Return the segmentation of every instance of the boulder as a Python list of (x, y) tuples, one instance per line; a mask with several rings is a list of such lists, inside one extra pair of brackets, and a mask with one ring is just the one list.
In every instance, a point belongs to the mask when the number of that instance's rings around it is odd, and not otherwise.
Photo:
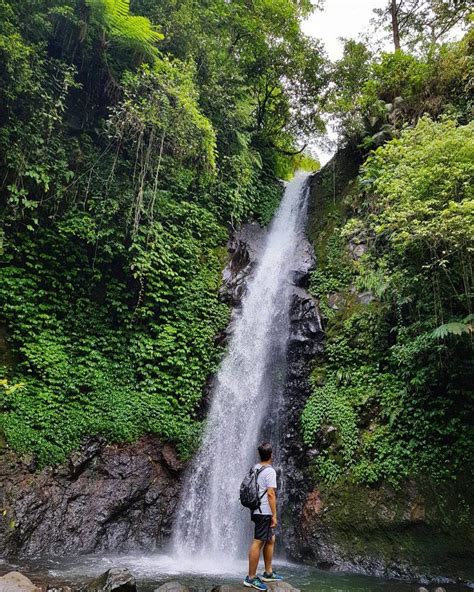
[(364, 239), (358, 237), (350, 240), (348, 244), (348, 250), (350, 255), (352, 259), (356, 261), (360, 259), (368, 250), (368, 246)]
[(429, 590), (427, 588), (423, 587), (419, 587), (417, 591), (418, 592), (429, 592)]
[(436, 587), (434, 590), (434, 592), (446, 592), (446, 589), (443, 587)]
[(279, 581), (277, 582), (273, 582), (267, 583), (268, 588), (274, 592), (300, 592), (300, 590), (291, 585), (289, 582), (283, 581)]
[(136, 592), (137, 590), (135, 578), (126, 568), (112, 568), (107, 571), (82, 588), (80, 592)]
[(223, 585), (214, 586), (216, 587), (212, 588), (211, 592), (242, 592), (243, 587), (241, 586), (243, 585), (221, 584)]
[(0, 592), (40, 592), (40, 589), (33, 584), (27, 577), (22, 574), (18, 572), (10, 572), (0, 578)]
[(160, 586), (153, 591), (155, 592), (189, 592), (189, 588), (178, 581), (169, 581)]
[(393, 137), (393, 133), (392, 133), (388, 130), (382, 130), (372, 136), (372, 140), (376, 147), (380, 147), (381, 146), (392, 139)]

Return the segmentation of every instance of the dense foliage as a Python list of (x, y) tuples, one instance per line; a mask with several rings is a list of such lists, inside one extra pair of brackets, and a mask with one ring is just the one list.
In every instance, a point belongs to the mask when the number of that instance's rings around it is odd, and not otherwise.
[(261, 0), (252, 4), (211, 0), (198, 9), (193, 1), (105, 0), (49, 0), (16, 2), (0, 0), (0, 190), (2, 265), (0, 282), (1, 340), (5, 378), (0, 396), (0, 427), (9, 445), (18, 451), (32, 453), (40, 464), (58, 462), (87, 435), (101, 435), (110, 440), (131, 440), (148, 431), (176, 441), (184, 455), (197, 443), (199, 405), (207, 378), (221, 355), (213, 340), (227, 320), (227, 308), (218, 300), (220, 273), (224, 263), (227, 226), (251, 217), (267, 223), (279, 200), (282, 187), (276, 178), (287, 175), (306, 158), (296, 154), (296, 140), (322, 127), (314, 97), (325, 80), (324, 60), (316, 44), (301, 34), (299, 23), (310, 8), (307, 2)]
[(204, 3), (169, 0), (0, 0), (0, 192), (2, 269), (0, 279), (0, 355), (4, 370), (0, 380), (1, 440), (20, 453), (31, 453), (40, 465), (59, 462), (88, 435), (100, 435), (111, 441), (129, 441), (150, 432), (175, 442), (184, 456), (199, 442), (202, 390), (222, 355), (215, 339), (228, 320), (228, 309), (217, 297), (229, 228), (252, 218), (265, 225), (270, 219), (282, 194), (279, 178), (288, 178), (296, 167), (314, 168), (316, 163), (300, 146), (323, 130), (321, 109), (334, 118), (344, 144), (365, 156), (359, 177), (337, 192), (336, 163), (322, 174), (322, 198), (315, 210), (314, 240), (318, 264), (310, 283), (327, 324), (326, 350), (312, 373), (313, 392), (301, 417), (304, 442), (314, 449), (313, 473), (330, 484), (347, 480), (360, 484), (400, 483), (404, 478), (429, 474), (439, 480), (469, 475), (473, 460), (472, 386), (474, 379), (472, 330), (474, 129), (473, 124), (473, 31), (455, 43), (424, 42), (428, 16), (435, 15), (437, 32), (452, 23), (444, 2), (397, 3), (415, 11), (399, 32), (401, 43), (414, 51), (373, 54), (363, 43), (347, 41), (342, 59), (328, 67), (318, 43), (301, 34), (300, 22), (312, 10), (308, 0), (209, 0)]
[[(326, 353), (316, 364), (312, 377), (313, 391), (302, 416), (303, 437), (308, 445), (317, 447), (313, 468), (316, 478), (332, 485), (348, 481), (366, 485), (399, 484), (408, 478), (468, 481), (474, 456), (473, 409), (474, 362), (472, 334), (473, 320), (473, 298), (474, 206), (472, 189), (474, 176), (473, 77), (473, 30), (457, 42), (439, 44), (423, 36), (423, 49), (411, 54), (400, 50), (375, 56), (362, 42), (347, 41), (343, 57), (333, 67), (334, 85), (327, 90), (326, 105), (334, 117), (347, 149), (366, 159), (357, 179), (336, 179), (337, 160), (323, 174), (316, 214), (322, 222), (312, 231), (320, 266), (311, 278), (311, 289), (318, 298), (327, 324)], [(405, 20), (403, 34), (416, 44), (426, 16), (417, 11), (423, 3), (395, 3), (414, 10), (415, 21)], [(448, 12), (436, 15), (440, 26), (451, 23)]]
[(368, 156), (357, 184), (349, 185), (341, 202), (327, 205), (326, 218), (331, 223), (315, 238), (321, 264), (312, 277), (312, 290), (320, 299), (328, 325), (328, 339), (324, 365), (317, 365), (313, 375), (314, 392), (303, 413), (303, 431), (307, 444), (320, 443), (314, 466), (318, 477), (333, 483), (344, 478), (371, 485), (386, 481), (396, 484), (407, 477), (429, 475), (439, 480), (469, 475), (474, 458), (473, 405), (474, 364), (472, 330), (474, 318), (472, 304), (474, 233), (474, 124), (458, 125), (449, 118), (436, 122), (426, 117)]
[(362, 42), (346, 41), (343, 57), (332, 66), (332, 77), (335, 84), (331, 86), (326, 94), (326, 108), (332, 115), (341, 136), (351, 143), (362, 143), (366, 149), (375, 147), (384, 141), (399, 134), (405, 124), (413, 125), (424, 113), (436, 118), (444, 114), (457, 121), (464, 124), (471, 120), (474, 101), (472, 82), (474, 75), (474, 28), (459, 41), (430, 46), (424, 53), (412, 54), (399, 51), (374, 55)]

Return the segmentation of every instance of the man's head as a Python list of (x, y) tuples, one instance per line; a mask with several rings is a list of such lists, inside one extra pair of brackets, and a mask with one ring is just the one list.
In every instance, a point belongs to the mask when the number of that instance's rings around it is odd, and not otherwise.
[(266, 462), (270, 460), (271, 460), (272, 454), (272, 448), (271, 444), (267, 442), (262, 442), (258, 447), (258, 451), (260, 459), (262, 462)]

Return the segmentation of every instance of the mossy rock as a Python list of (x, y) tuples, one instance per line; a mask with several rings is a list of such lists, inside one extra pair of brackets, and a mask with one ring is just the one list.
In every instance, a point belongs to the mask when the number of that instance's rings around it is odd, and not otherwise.
[(313, 516), (312, 533), (319, 529), (318, 537), (322, 537), (327, 545), (333, 545), (345, 561), (356, 561), (362, 557), (385, 565), (408, 564), (415, 567), (418, 572), (444, 575), (450, 577), (460, 577), (467, 580), (474, 578), (474, 539), (472, 524), (474, 506), (472, 493), (461, 484), (455, 485), (435, 486), (427, 479), (407, 482), (397, 489), (384, 485), (374, 488), (348, 483), (341, 483), (331, 486), (325, 486), (315, 491), (320, 502)]

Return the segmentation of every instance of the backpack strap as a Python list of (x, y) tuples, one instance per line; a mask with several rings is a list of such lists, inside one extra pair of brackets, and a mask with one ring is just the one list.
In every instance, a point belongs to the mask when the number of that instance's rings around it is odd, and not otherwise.
[[(257, 482), (258, 477), (264, 470), (268, 468), (272, 468), (271, 465), (266, 465), (261, 467), (255, 471), (256, 475), (255, 476), (255, 481), (258, 489), (258, 480)], [(268, 489), (266, 489), (262, 494), (262, 495), (258, 497), (259, 501), (259, 504), (258, 509), (259, 509), (261, 514), (262, 514), (261, 507), (261, 503), (260, 503), (265, 494), (267, 493)]]

